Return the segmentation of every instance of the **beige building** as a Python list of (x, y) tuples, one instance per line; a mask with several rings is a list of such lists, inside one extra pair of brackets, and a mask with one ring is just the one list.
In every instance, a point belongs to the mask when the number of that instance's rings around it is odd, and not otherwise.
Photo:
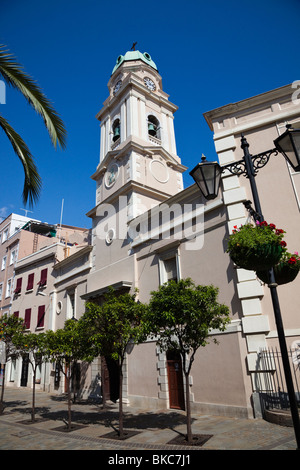
[[(91, 244), (74, 250), (64, 257), (59, 250), (54, 254), (50, 246), (45, 249), (51, 258), (53, 278), (48, 292), (52, 303), (47, 325), (54, 329), (61, 327), (66, 318), (78, 317), (83, 313), (85, 300), (99, 301), (109, 286), (128, 291), (139, 288), (139, 300), (148, 302), (151, 291), (169, 279), (192, 278), (196, 284), (213, 284), (219, 288), (219, 301), (230, 306), (231, 322), (225, 332), (214, 331), (210, 334), (218, 339), (220, 345), (210, 344), (198, 352), (191, 372), (190, 397), (194, 409), (207, 413), (246, 417), (261, 416), (261, 397), (279, 392), (268, 387), (267, 382), (276, 375), (275, 363), (261, 364), (260, 349), (278, 345), (277, 331), (268, 287), (258, 280), (254, 272), (236, 268), (226, 252), (226, 241), (233, 227), (245, 223), (249, 217), (243, 203), (251, 198), (249, 183), (246, 177), (224, 172), (218, 198), (206, 202), (195, 184), (183, 190), (182, 174), (187, 168), (177, 154), (174, 127), (174, 114), (177, 109), (163, 89), (161, 76), (149, 54), (131, 50), (118, 58), (108, 83), (109, 95), (97, 117), (100, 121), (101, 139), (99, 164), (92, 176), (96, 183), (96, 205), (87, 214), (92, 223)], [(300, 105), (290, 84), (279, 89), (207, 112), (204, 116), (213, 133), (217, 157), (209, 156), (225, 165), (242, 159), (241, 134), (245, 135), (250, 145), (250, 152), (255, 155), (274, 148), (274, 139), (284, 132), (287, 123), (300, 127)], [(179, 359), (158, 349), (155, 342), (149, 340), (142, 345), (136, 346), (128, 353), (124, 367), (124, 402), (154, 409), (183, 408), (183, 378)], [(256, 178), (265, 219), (286, 230), (286, 241), (291, 252), (300, 249), (299, 174), (293, 172), (282, 156), (272, 156), (266, 166), (260, 169)], [(81, 392), (84, 396), (104, 394), (106, 398), (117, 399), (117, 380), (113, 363), (99, 358), (88, 371), (82, 370)], [(300, 329), (296, 295), (300, 282), (300, 276), (292, 283), (277, 287), (288, 346), (292, 346), (300, 337)], [(53, 369), (43, 383), (48, 390), (64, 391), (62, 383), (55, 382)], [(17, 274), (26, 269), (26, 257), (18, 265)], [(36, 302), (36, 325), (39, 316)]]
[(46, 226), (39, 221), (28, 218), (21, 215), (12, 213), (0, 223), (0, 261), (1, 265), (0, 278), (0, 316), (5, 313), (9, 313), (11, 309), (12, 301), (15, 288), (15, 275), (14, 270), (17, 260), (32, 253), (49, 244), (54, 233), (54, 227), (47, 225)]
[[(23, 226), (19, 239), (22, 243), (25, 234), (27, 245), (20, 243), (19, 258), (14, 262), (13, 270), (10, 313), (24, 319), (26, 330), (37, 333), (52, 329), (56, 329), (60, 327), (59, 321), (55, 322), (57, 312), (55, 282), (58, 271), (54, 269), (67, 258), (71, 261), (81, 249), (88, 245), (89, 239), (89, 230), (63, 225), (58, 227), (30, 220)], [(15, 386), (25, 386), (32, 383), (31, 370), (27, 361), (19, 359), (15, 361), (9, 361), (6, 373), (8, 385)], [(48, 366), (43, 365), (38, 372), (37, 382), (44, 388), (50, 379), (51, 371)], [(68, 314), (70, 306), (64, 314)]]
[[(260, 414), (259, 398), (266, 390), (266, 379), (274, 375), (274, 366), (262, 366), (259, 355), (261, 348), (278, 345), (277, 334), (269, 290), (252, 272), (236, 268), (226, 252), (226, 239), (234, 226), (244, 223), (248, 218), (243, 202), (251, 198), (249, 183), (246, 177), (224, 173), (219, 197), (212, 201), (205, 201), (196, 186), (182, 189), (182, 172), (186, 170), (176, 152), (173, 121), (176, 106), (169, 102), (168, 95), (162, 90), (162, 80), (149, 54), (133, 51), (119, 57), (108, 84), (109, 96), (97, 116), (101, 121), (101, 139), (100, 162), (92, 177), (96, 182), (96, 206), (88, 214), (93, 220), (93, 264), (87, 280), (87, 298), (96, 300), (109, 285), (130, 290), (138, 288), (140, 301), (149, 301), (150, 292), (169, 279), (190, 277), (198, 284), (213, 284), (219, 288), (219, 299), (231, 308), (231, 323), (225, 333), (213, 332), (218, 337), (219, 345), (211, 344), (199, 351), (192, 369), (191, 386), (191, 399), (194, 407), (204, 412), (219, 413), (235, 416), (251, 416)], [(300, 104), (293, 99), (293, 88), (289, 85), (280, 89), (208, 112), (204, 115), (212, 131), (220, 165), (242, 159), (241, 134), (245, 135), (250, 145), (250, 152), (254, 155), (274, 148), (273, 140), (284, 131), (286, 123), (297, 124), (300, 119)], [(169, 386), (175, 358), (158, 350), (154, 342), (148, 341), (128, 354), (125, 370), (124, 398), (133, 404), (155, 408), (182, 407), (182, 377), (178, 378), (178, 393), (173, 394)], [(257, 181), (265, 218), (287, 231), (286, 240), (291, 251), (299, 250), (299, 176), (293, 173), (282, 156), (271, 157), (267, 166), (258, 172)], [(293, 283), (278, 287), (286, 331), (287, 342), (290, 347), (300, 334), (295, 295), (300, 278)]]

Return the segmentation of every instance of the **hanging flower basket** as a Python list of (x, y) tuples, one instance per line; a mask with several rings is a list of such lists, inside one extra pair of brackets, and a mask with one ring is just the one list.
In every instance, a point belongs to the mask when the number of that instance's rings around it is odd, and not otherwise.
[(236, 265), (244, 269), (258, 271), (266, 271), (277, 264), (281, 258), (287, 244), (282, 239), (285, 232), (280, 229), (276, 229), (275, 224), (267, 224), (267, 222), (257, 222), (255, 226), (251, 224), (245, 224), (238, 229), (236, 225), (229, 239), (227, 251)]
[[(297, 276), (299, 272), (300, 268), (300, 259), (297, 252), (293, 255), (286, 252), (281, 259), (280, 262), (273, 267), (274, 271), (275, 280), (278, 285), (286, 284), (292, 282)], [(256, 273), (258, 278), (265, 283), (269, 283), (268, 271), (257, 271)]]

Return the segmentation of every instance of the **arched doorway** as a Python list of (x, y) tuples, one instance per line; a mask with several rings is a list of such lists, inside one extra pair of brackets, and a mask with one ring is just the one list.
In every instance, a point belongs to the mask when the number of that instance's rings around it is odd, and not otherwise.
[(182, 363), (180, 354), (176, 351), (167, 351), (167, 368), (168, 374), (169, 394), (169, 398), (170, 408), (179, 409), (185, 410), (184, 397), (183, 377), (182, 370)]

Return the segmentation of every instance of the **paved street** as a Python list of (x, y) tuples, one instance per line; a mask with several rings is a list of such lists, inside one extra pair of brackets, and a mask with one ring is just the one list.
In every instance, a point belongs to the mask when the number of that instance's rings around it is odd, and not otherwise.
[(104, 410), (100, 404), (88, 403), (84, 401), (72, 405), (74, 430), (66, 433), (63, 419), (67, 419), (67, 402), (64, 396), (51, 395), (45, 392), (36, 391), (36, 416), (39, 420), (33, 424), (28, 423), (30, 419), (32, 392), (28, 388), (14, 389), (5, 387), (5, 407), (4, 414), (0, 416), (0, 450), (101, 450), (112, 451), (114, 456), (116, 452), (127, 451), (152, 450), (173, 453), (206, 450), (296, 450), (296, 444), (293, 428), (269, 423), (261, 419), (239, 419), (209, 415), (193, 414), (192, 428), (194, 435), (200, 435), (205, 439), (203, 445), (190, 447), (177, 444), (170, 444), (170, 441), (186, 432), (185, 412), (174, 410), (164, 410), (154, 411), (135, 409), (125, 406), (124, 428), (130, 437), (123, 441), (116, 440), (106, 435), (112, 432), (118, 425), (118, 405), (112, 404)]

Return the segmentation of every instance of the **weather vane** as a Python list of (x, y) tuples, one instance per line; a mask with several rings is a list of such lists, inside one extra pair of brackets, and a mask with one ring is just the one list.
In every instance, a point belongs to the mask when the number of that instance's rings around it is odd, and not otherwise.
[(137, 44), (137, 42), (134, 42), (131, 48), (132, 51), (135, 51), (135, 47)]

